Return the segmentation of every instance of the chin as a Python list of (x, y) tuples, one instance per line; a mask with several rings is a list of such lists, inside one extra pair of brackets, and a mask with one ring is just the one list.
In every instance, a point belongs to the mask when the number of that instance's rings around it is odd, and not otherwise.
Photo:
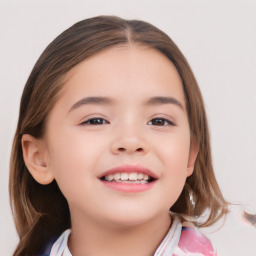
[(138, 208), (131, 208), (127, 209), (124, 209), (116, 211), (114, 211), (111, 213), (109, 212), (101, 219), (106, 221), (104, 222), (113, 227), (119, 227), (117, 228), (124, 227), (130, 227), (135, 226), (142, 225), (147, 223), (161, 214), (156, 212), (157, 211), (152, 211), (152, 209)]

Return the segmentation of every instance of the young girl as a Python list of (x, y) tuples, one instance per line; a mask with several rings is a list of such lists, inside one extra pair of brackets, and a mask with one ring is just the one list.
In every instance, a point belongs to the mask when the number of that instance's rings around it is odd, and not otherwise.
[(110, 16), (101, 16), (80, 21), (62, 33), (47, 47), (35, 65), (25, 87), (21, 101), (19, 119), (12, 150), (10, 172), (10, 195), (13, 213), (20, 241), (13, 255), (63, 255), (67, 256), (94, 255), (150, 256), (155, 255), (217, 255), (210, 242), (196, 227), (211, 225), (227, 213), (227, 204), (220, 191), (214, 175), (211, 157), (208, 127), (202, 97), (194, 76), (185, 58), (171, 39), (159, 29), (146, 22), (135, 20), (126, 20)]

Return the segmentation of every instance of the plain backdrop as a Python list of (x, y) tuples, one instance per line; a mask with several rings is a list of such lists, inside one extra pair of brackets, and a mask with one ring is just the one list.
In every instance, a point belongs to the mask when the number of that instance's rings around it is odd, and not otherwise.
[(14, 1), (0, 1), (0, 176), (0, 256), (7, 256), (11, 254), (17, 243), (18, 239), (13, 222), (9, 204), (8, 187), (8, 174), (9, 162), (12, 140), (16, 126), (19, 108), (19, 102), (24, 85), (37, 59), (46, 46), (59, 34), (77, 21), (94, 16), (104, 14), (116, 15), (129, 19), (141, 19), (149, 22), (160, 28), (170, 36), (179, 47), (188, 60), (197, 79), (205, 101), (210, 126), (213, 158), (216, 176), (223, 193), (227, 200), (241, 205), (229, 215), (225, 224), (222, 229), (212, 233), (212, 228), (205, 230), (217, 248), (220, 256), (224, 255), (255, 255), (256, 227), (245, 224), (240, 217), (240, 209), (246, 209), (256, 213), (256, 75), (256, 2), (244, 0), (236, 1), (226, 1), (207, 0), (197, 1), (189, 0), (185, 1), (159, 0), (131, 0), (127, 1), (117, 0), (69, 1), (65, 0), (31, 1), (18, 0)]

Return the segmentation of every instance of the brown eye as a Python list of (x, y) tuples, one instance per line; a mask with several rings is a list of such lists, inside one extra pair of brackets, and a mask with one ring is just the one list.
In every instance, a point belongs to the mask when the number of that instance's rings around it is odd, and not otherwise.
[(107, 124), (107, 121), (105, 119), (101, 118), (92, 118), (90, 119), (85, 121), (80, 124), (83, 125), (100, 125)]
[(174, 125), (174, 123), (169, 120), (168, 120), (164, 118), (155, 118), (153, 119), (149, 122), (151, 126), (152, 125), (159, 126)]

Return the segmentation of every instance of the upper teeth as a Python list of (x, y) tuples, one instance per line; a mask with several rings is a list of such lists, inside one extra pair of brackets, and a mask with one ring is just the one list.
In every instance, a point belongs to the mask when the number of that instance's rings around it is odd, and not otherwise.
[(124, 181), (131, 180), (129, 181), (145, 180), (145, 181), (149, 180), (149, 176), (145, 174), (141, 173), (135, 173), (137, 172), (129, 173), (125, 173), (121, 172), (123, 173), (118, 173), (112, 174), (105, 176), (105, 180), (110, 181), (114, 180), (117, 181), (121, 180)]

